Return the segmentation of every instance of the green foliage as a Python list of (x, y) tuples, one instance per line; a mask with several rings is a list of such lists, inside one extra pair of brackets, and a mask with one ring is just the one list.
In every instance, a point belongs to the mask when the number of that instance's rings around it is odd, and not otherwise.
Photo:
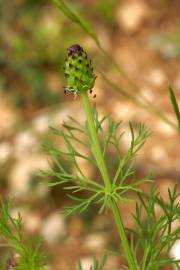
[(170, 97), (173, 109), (177, 119), (178, 127), (179, 133), (180, 131), (180, 112), (177, 100), (173, 90), (171, 86), (169, 86), (169, 89)]
[[(106, 160), (108, 153), (108, 148), (112, 145), (116, 152), (118, 163), (111, 186), (110, 190), (107, 191), (102, 184), (103, 182), (101, 176), (96, 179), (91, 179), (87, 178), (85, 173), (78, 162), (79, 158), (86, 161), (97, 170), (97, 176), (99, 169), (95, 156), (90, 153), (86, 156), (83, 152), (83, 148), (86, 153), (91, 145), (92, 148), (92, 143), (89, 128), (88, 130), (85, 124), (84, 126), (75, 119), (71, 118), (72, 124), (63, 123), (64, 130), (59, 130), (51, 127), (52, 132), (63, 139), (63, 143), (66, 147), (65, 151), (60, 150), (52, 146), (44, 146), (49, 155), (51, 155), (56, 165), (56, 171), (51, 165), (51, 169), (47, 172), (41, 172), (41, 176), (55, 177), (56, 181), (49, 184), (51, 186), (62, 185), (66, 184), (63, 188), (71, 192), (68, 196), (75, 201), (76, 205), (66, 207), (64, 212), (68, 215), (77, 211), (82, 212), (86, 210), (92, 203), (101, 205), (99, 212), (101, 213), (109, 208), (109, 203), (112, 198), (117, 202), (125, 199), (125, 193), (133, 191), (140, 192), (139, 186), (146, 181), (148, 181), (152, 177), (149, 175), (136, 181), (135, 176), (135, 171), (131, 162), (142, 147), (150, 133), (148, 129), (142, 124), (139, 125), (138, 132), (136, 136), (132, 125), (130, 122), (129, 127), (132, 138), (129, 149), (126, 154), (122, 155), (119, 149), (120, 140), (123, 134), (118, 135), (118, 129), (120, 125), (120, 122), (112, 121), (114, 122), (109, 121), (108, 126), (108, 131), (102, 130), (106, 120), (108, 123), (108, 116), (99, 119), (95, 107), (93, 111), (95, 120), (96, 130), (104, 139), (103, 154)], [(76, 173), (72, 174), (70, 171), (64, 169), (61, 163), (62, 160), (66, 160), (76, 169)], [(78, 196), (73, 195), (77, 193), (82, 194), (83, 190), (91, 194), (91, 196), (82, 198)], [(93, 150), (91, 147), (91, 151), (93, 154)], [(131, 176), (131, 181), (128, 180)]]
[[(74, 201), (75, 205), (65, 207), (65, 214), (68, 215), (77, 212), (83, 212), (92, 204), (99, 204), (99, 214), (112, 207), (112, 201), (116, 203), (127, 199), (126, 192), (135, 192), (139, 198), (139, 202), (136, 206), (136, 211), (134, 215), (138, 228), (134, 235), (131, 250), (138, 270), (158, 270), (169, 264), (174, 264), (178, 267), (179, 260), (175, 260), (169, 257), (169, 252), (179, 237), (180, 231), (180, 227), (172, 229), (174, 223), (179, 221), (180, 206), (178, 202), (179, 196), (176, 185), (172, 191), (168, 189), (169, 203), (165, 202), (159, 194), (154, 185), (147, 196), (139, 187), (144, 182), (150, 181), (151, 174), (141, 179), (137, 180), (135, 176), (135, 170), (132, 162), (144, 144), (151, 132), (141, 123), (136, 131), (131, 123), (129, 123), (129, 128), (131, 135), (131, 141), (128, 151), (123, 155), (120, 150), (120, 139), (127, 134), (120, 132), (122, 122), (110, 121), (108, 114), (100, 120), (95, 106), (92, 111), (96, 133), (103, 138), (101, 142), (102, 152), (105, 161), (107, 159), (109, 147), (113, 147), (118, 160), (118, 165), (114, 173), (114, 177), (112, 178), (110, 187), (107, 189), (103, 182), (102, 172), (96, 156), (97, 152), (95, 151), (90, 130), (90, 126), (84, 125), (73, 118), (69, 118), (72, 124), (66, 123), (63, 124), (63, 130), (59, 130), (51, 127), (51, 131), (62, 139), (66, 149), (63, 151), (51, 146), (45, 146), (46, 150), (53, 158), (56, 168), (52, 165), (48, 172), (41, 172), (41, 175), (50, 177), (51, 178), (55, 177), (56, 181), (50, 182), (50, 186), (62, 185), (64, 189), (71, 193), (67, 195)], [(97, 178), (91, 179), (87, 178), (86, 174), (82, 169), (78, 161), (80, 159), (84, 159), (97, 170)], [(61, 163), (64, 159), (74, 166), (76, 173), (72, 174), (70, 170), (65, 169)], [(91, 269), (101, 269), (97, 262), (95, 261)], [(157, 206), (161, 209), (162, 213), (159, 217), (156, 212)], [(89, 148), (91, 148), (89, 154), (84, 154)], [(79, 270), (83, 268), (79, 262)], [(116, 220), (119, 214), (115, 212)], [(79, 149), (87, 149), (83, 152)], [(103, 125), (107, 126), (106, 131)]]
[[(129, 129), (131, 136), (131, 141), (127, 152), (123, 154), (120, 150), (121, 137), (126, 135), (121, 130), (122, 121), (109, 121), (109, 114), (100, 119), (95, 107), (91, 108), (88, 98), (87, 92), (80, 93), (87, 118), (87, 123), (83, 125), (73, 118), (70, 118), (71, 123), (64, 123), (61, 130), (51, 127), (52, 132), (62, 140), (65, 149), (60, 150), (50, 145), (45, 146), (46, 151), (54, 159), (54, 164), (50, 165), (50, 170), (46, 172), (41, 172), (40, 176), (47, 176), (51, 178), (50, 186), (61, 185), (63, 189), (68, 190), (68, 197), (74, 201), (74, 205), (65, 207), (64, 212), (67, 215), (77, 212), (81, 213), (93, 204), (99, 205), (99, 214), (111, 208), (129, 267), (128, 269), (135, 270), (158, 270), (169, 264), (174, 264), (178, 266), (179, 261), (168, 257), (169, 252), (176, 241), (179, 237), (180, 232), (179, 228), (172, 230), (172, 224), (179, 219), (179, 204), (177, 203), (179, 195), (176, 186), (173, 191), (168, 190), (169, 198), (169, 205), (160, 197), (155, 188), (152, 188), (148, 196), (138, 187), (143, 183), (151, 181), (151, 174), (141, 179), (136, 179), (136, 172), (133, 166), (133, 161), (143, 146), (151, 132), (146, 128), (144, 124), (140, 124), (136, 131), (131, 123), (129, 123)], [(124, 228), (120, 212), (117, 204), (128, 199), (127, 192), (133, 192), (137, 194), (140, 200), (136, 207), (136, 211), (134, 217), (138, 226), (138, 230), (135, 234), (134, 241), (129, 245), (125, 228)], [(110, 167), (113, 177), (109, 177), (109, 172), (106, 164), (110, 148), (114, 150), (118, 164), (114, 172)], [(82, 159), (89, 163), (96, 171), (95, 176), (90, 179), (82, 169), (80, 161)], [(155, 211), (157, 206), (163, 211), (162, 215), (158, 218)], [(62, 165), (65, 159), (73, 168), (66, 168)], [(99, 269), (96, 260), (90, 269)], [(143, 256), (139, 256), (140, 250), (143, 250)], [(82, 270), (82, 266), (79, 262), (79, 270)], [(144, 211), (146, 215), (146, 219), (144, 222)], [(56, 178), (54, 182), (52, 178)], [(107, 127), (105, 130), (104, 125)]]
[(44, 268), (44, 258), (45, 257), (40, 254), (40, 242), (29, 240), (25, 243), (24, 244), (24, 239), (22, 229), (22, 219), (20, 215), (20, 213), (17, 218), (15, 218), (11, 217), (10, 213), (11, 205), (9, 201), (6, 205), (5, 205), (1, 199), (0, 206), (0, 238), (1, 242), (0, 247), (7, 247), (13, 255), (12, 256), (10, 259), (10, 262), (14, 255), (18, 256), (17, 257), (17, 265), (12, 269), (15, 270), (43, 270)]
[[(142, 255), (140, 257), (140, 270), (157, 270), (169, 264), (173, 264), (176, 265), (177, 269), (180, 269), (178, 265), (180, 263), (180, 259), (178, 260), (169, 257), (169, 253), (174, 244), (180, 237), (180, 227), (173, 228), (173, 225), (180, 221), (180, 206), (179, 201), (180, 197), (180, 193), (178, 191), (176, 184), (172, 190), (168, 189), (168, 198), (169, 202), (166, 202), (160, 195), (154, 185), (152, 187), (149, 194), (147, 195), (143, 193), (137, 193), (140, 200), (136, 205), (136, 211), (133, 215), (135, 219), (137, 226), (137, 230), (138, 231), (134, 232), (136, 240), (133, 244), (133, 248), (135, 257), (138, 258), (139, 256), (138, 251), (140, 250)], [(159, 209), (160, 213), (158, 216), (156, 209)]]
[[(174, 223), (179, 221), (180, 206), (178, 202), (179, 196), (176, 185), (173, 190), (168, 190), (169, 202), (165, 202), (154, 187), (147, 196), (140, 188), (141, 184), (151, 181), (151, 174), (141, 179), (136, 179), (136, 171), (133, 165), (133, 161), (150, 135), (150, 131), (141, 123), (136, 130), (130, 122), (129, 129), (131, 136), (131, 142), (126, 153), (121, 152), (121, 138), (126, 135), (121, 131), (122, 121), (110, 121), (108, 114), (100, 120), (96, 108), (91, 109), (86, 96), (82, 97), (87, 118), (87, 124), (79, 123), (76, 119), (70, 118), (70, 123), (64, 123), (62, 130), (51, 127), (52, 133), (60, 138), (64, 144), (64, 149), (58, 149), (51, 145), (46, 145), (45, 149), (53, 160), (48, 172), (40, 172), (41, 176), (47, 176), (51, 178), (50, 186), (60, 185), (68, 192), (68, 196), (74, 201), (74, 205), (66, 207), (64, 211), (66, 215), (76, 212), (84, 212), (92, 203), (99, 206), (99, 214), (111, 208), (116, 223), (118, 231), (130, 270), (158, 270), (169, 264), (173, 264), (179, 269), (179, 261), (169, 257), (169, 252), (180, 235), (180, 228), (173, 228)], [(16, 18), (20, 27), (30, 38), (25, 40), (20, 33), (13, 33), (14, 38), (9, 47), (10, 56), (7, 60), (6, 54), (0, 49), (0, 64), (31, 86), (30, 95), (39, 104), (57, 103), (57, 96), (46, 87), (44, 75), (40, 72), (40, 67), (48, 66), (52, 68), (53, 63), (60, 64), (64, 56), (62, 52), (66, 46), (66, 42), (70, 43), (73, 36), (67, 38), (63, 36), (59, 39), (59, 27), (63, 21), (59, 21), (49, 28), (39, 20), (37, 5), (43, 8), (45, 1), (30, 0), (23, 3), (22, 8), (18, 8), (17, 14), (12, 16)], [(40, 255), (39, 244), (29, 240), (24, 242), (21, 215), (13, 219), (10, 214), (10, 202), (6, 206), (1, 200), (0, 207), (0, 228), (1, 246), (7, 248), (12, 254), (10, 263), (14, 265), (12, 270), (44, 270), (44, 257)], [(153, 113), (172, 126), (177, 128), (169, 119), (142, 96), (135, 97), (133, 93), (138, 91), (137, 86), (131, 81), (123, 70), (103, 48), (94, 30), (88, 22), (63, 0), (53, 0), (59, 9), (74, 23), (80, 26), (93, 40), (111, 65), (115, 68), (130, 87), (132, 91), (127, 91), (111, 81), (101, 72), (103, 77), (111, 87), (136, 104)], [(134, 235), (131, 248), (129, 245), (127, 234), (123, 224), (118, 206), (121, 202), (128, 199), (128, 192), (134, 192), (139, 198), (134, 216), (138, 228)], [(99, 0), (96, 7), (105, 15), (107, 20), (111, 20), (116, 0)], [(178, 127), (180, 131), (180, 114), (176, 96), (170, 86), (170, 97), (178, 122)], [(87, 177), (86, 172), (82, 167), (80, 160), (86, 161), (89, 165), (93, 167), (95, 172), (91, 179)], [(109, 153), (112, 148), (118, 165), (114, 170), (107, 165)], [(90, 270), (102, 270), (106, 261), (105, 255), (99, 263), (95, 258)], [(29, 16), (23, 16), (22, 21), (18, 21), (20, 11), (25, 13), (30, 10)], [(17, 104), (26, 105), (23, 98), (15, 100)], [(158, 206), (162, 213), (159, 217), (155, 211)], [(3, 21), (9, 20), (12, 14), (3, 17)], [(17, 263), (13, 261), (13, 255), (17, 255)], [(79, 261), (78, 270), (83, 270), (81, 263)], [(4, 80), (0, 78), (0, 84), (4, 86)], [(64, 34), (68, 27), (63, 25)], [(67, 161), (68, 167), (64, 166)], [(103, 127), (107, 125), (107, 130)]]
[(63, 0), (53, 0), (53, 1), (58, 8), (73, 22), (79, 25), (84, 31), (90, 35), (97, 44), (99, 44), (98, 38), (97, 37), (90, 24), (81, 16), (74, 10), (67, 5)]
[(97, 0), (95, 4), (95, 8), (94, 12), (100, 14), (102, 19), (108, 24), (112, 25), (115, 21), (116, 9), (119, 2), (118, 0)]

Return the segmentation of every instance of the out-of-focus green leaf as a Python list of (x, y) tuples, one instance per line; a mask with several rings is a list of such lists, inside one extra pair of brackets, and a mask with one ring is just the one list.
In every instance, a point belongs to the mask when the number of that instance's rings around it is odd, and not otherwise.
[(180, 133), (180, 112), (177, 100), (173, 90), (171, 86), (172, 85), (169, 85), (169, 89), (170, 97), (174, 112), (176, 116), (178, 124), (178, 130)]
[(91, 36), (98, 46), (100, 46), (100, 44), (95, 32), (93, 30), (90, 24), (81, 16), (72, 9), (62, 0), (53, 0), (53, 1), (55, 4), (64, 14), (66, 16), (73, 22), (74, 22), (80, 26), (85, 32)]
[(97, 0), (94, 7), (94, 11), (95, 15), (97, 12), (99, 16), (100, 14), (100, 19), (106, 23), (107, 23), (108, 27), (109, 25), (112, 26), (114, 24), (116, 19), (115, 18), (117, 6), (118, 6), (120, 1), (118, 0)]

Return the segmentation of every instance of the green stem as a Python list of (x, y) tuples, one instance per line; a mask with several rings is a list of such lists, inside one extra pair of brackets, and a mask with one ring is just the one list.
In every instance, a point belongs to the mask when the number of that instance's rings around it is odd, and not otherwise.
[[(95, 125), (93, 114), (89, 100), (86, 92), (82, 92), (81, 95), (83, 104), (87, 119), (88, 123), (89, 130), (92, 142), (92, 150), (96, 160), (97, 164), (102, 176), (104, 182), (105, 188), (108, 193), (111, 191), (111, 183), (108, 172), (107, 167), (105, 163), (101, 148), (98, 137), (97, 132)], [(118, 230), (119, 235), (122, 243), (128, 263), (129, 266), (131, 270), (137, 270), (138, 268), (135, 261), (134, 257), (128, 242), (125, 230), (119, 209), (115, 201), (112, 199), (110, 203), (111, 208), (113, 213), (114, 219), (116, 223)]]
[(101, 149), (95, 126), (94, 119), (92, 111), (86, 91), (85, 93), (84, 91), (81, 95), (85, 112), (87, 117), (88, 124), (91, 137), (92, 141), (92, 147), (93, 153), (95, 157), (97, 164), (103, 178), (105, 186), (107, 191), (110, 191), (111, 189), (111, 184), (106, 166), (104, 160)]
[(131, 270), (138, 269), (137, 265), (136, 264), (135, 259), (130, 248), (129, 243), (127, 239), (126, 233), (125, 230), (121, 216), (119, 209), (116, 202), (113, 199), (111, 202), (111, 207), (116, 224), (120, 238), (122, 242), (122, 245), (125, 251), (126, 256), (130, 269)]

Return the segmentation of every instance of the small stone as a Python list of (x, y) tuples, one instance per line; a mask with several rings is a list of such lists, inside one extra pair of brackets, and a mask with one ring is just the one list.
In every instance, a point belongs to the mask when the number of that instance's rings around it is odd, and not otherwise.
[(140, 1), (136, 1), (132, 2), (132, 1), (127, 2), (129, 1), (125, 2), (120, 5), (119, 6), (117, 13), (117, 22), (118, 24), (124, 31), (125, 32), (129, 34), (132, 34), (139, 30), (140, 27), (147, 17), (149, 17), (149, 10), (147, 6), (144, 2)]
[(150, 153), (151, 157), (152, 160), (155, 161), (159, 161), (163, 160), (166, 156), (167, 155), (165, 149), (163, 147), (159, 146), (156, 146), (152, 148)]
[(49, 126), (49, 120), (47, 116), (45, 115), (41, 115), (37, 117), (33, 120), (32, 125), (35, 130), (40, 133), (44, 133), (48, 130)]
[(30, 153), (31, 153), (37, 149), (37, 144), (38, 146), (37, 140), (32, 131), (26, 130), (28, 131), (24, 131), (16, 135), (15, 139), (14, 140), (14, 152), (16, 157), (22, 159), (20, 158), (24, 159), (24, 156), (29, 154)]
[(66, 226), (64, 218), (64, 216), (56, 212), (51, 214), (45, 219), (43, 226), (42, 224), (42, 226), (41, 233), (43, 237), (46, 242), (51, 243), (56, 242), (65, 237), (66, 233)]
[(82, 267), (83, 270), (90, 270), (92, 265), (93, 265), (93, 259), (88, 257), (84, 257), (86, 258), (81, 258), (80, 260)]
[(162, 69), (156, 68), (152, 69), (145, 75), (145, 80), (151, 84), (152, 85), (156, 87), (158, 87), (163, 86), (166, 82), (167, 79), (165, 73)]
[[(36, 196), (38, 191), (38, 196), (43, 196), (47, 194), (48, 187), (44, 183), (43, 185), (38, 184), (36, 188), (36, 192), (30, 193), (31, 187), (31, 180), (33, 175), (40, 170), (47, 170), (48, 168), (48, 164), (45, 157), (44, 156), (36, 155), (32, 155), (29, 157), (25, 157), (27, 158), (22, 159), (16, 163), (15, 164), (12, 168), (10, 172), (9, 179), (9, 191), (12, 197), (13, 196), (19, 198), (26, 198), (27, 195)], [(39, 191), (37, 190), (40, 189)]]
[(125, 102), (119, 101), (115, 101), (114, 99), (113, 103), (112, 112), (114, 117), (120, 119), (122, 119), (126, 121), (126, 120), (131, 119), (134, 117), (134, 108), (132, 104), (132, 103)]
[[(180, 250), (180, 240), (177, 240), (172, 248), (170, 252), (171, 257), (172, 257), (177, 260), (179, 260)], [(178, 270), (176, 269), (178, 268), (174, 267), (175, 270)], [(180, 266), (180, 262), (178, 265)]]
[(97, 233), (96, 233), (88, 235), (85, 239), (84, 242), (85, 247), (89, 249), (90, 250), (94, 251), (95, 250), (99, 250), (103, 249), (106, 243), (105, 235), (104, 235)]
[(171, 137), (176, 135), (177, 134), (175, 129), (173, 127), (166, 123), (161, 120), (160, 122), (159, 120), (156, 128), (160, 134), (163, 134), (161, 135), (166, 136), (170, 138)]

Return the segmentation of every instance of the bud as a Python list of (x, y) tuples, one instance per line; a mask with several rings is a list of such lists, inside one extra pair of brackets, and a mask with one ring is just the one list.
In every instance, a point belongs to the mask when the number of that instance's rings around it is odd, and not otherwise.
[(67, 49), (68, 53), (68, 56), (66, 60), (65, 67), (65, 75), (67, 79), (67, 87), (65, 88), (65, 92), (67, 91), (72, 92), (75, 96), (79, 92), (87, 91), (92, 89), (94, 86), (96, 77), (94, 73), (93, 74), (93, 69), (90, 58), (88, 60), (87, 54), (80, 45), (76, 44), (74, 45), (73, 45)]

